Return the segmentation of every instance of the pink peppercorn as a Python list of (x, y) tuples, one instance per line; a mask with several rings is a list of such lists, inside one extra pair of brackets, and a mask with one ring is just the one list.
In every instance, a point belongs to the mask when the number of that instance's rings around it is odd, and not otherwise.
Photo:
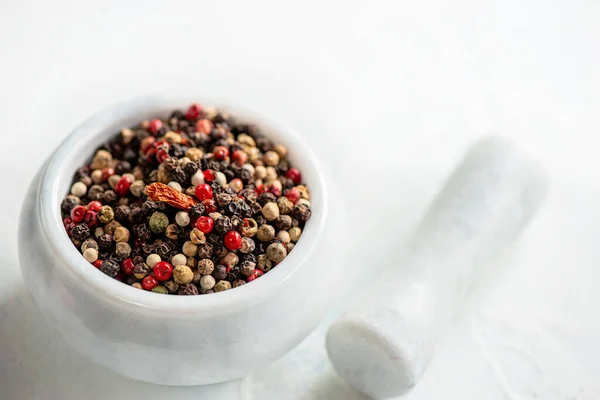
[(200, 119), (196, 124), (196, 131), (202, 133), (206, 134), (210, 134), (213, 128), (213, 124), (210, 120), (206, 119)]
[(186, 119), (191, 120), (196, 120), (199, 116), (202, 110), (202, 106), (197, 103), (193, 103), (188, 109), (185, 115)]
[(289, 168), (286, 174), (286, 178), (290, 179), (297, 185), (301, 183), (301, 174), (299, 170), (295, 168)]
[(86, 213), (87, 209), (85, 206), (79, 205), (75, 207), (74, 207), (71, 212), (71, 216), (72, 222), (77, 223), (81, 222), (84, 220)]
[(150, 122), (148, 129), (150, 133), (154, 135), (162, 128), (163, 124), (161, 120), (159, 119), (152, 119)]
[(115, 186), (114, 190), (118, 195), (122, 197), (126, 195), (132, 183), (132, 179), (128, 176), (124, 176), (119, 180)]

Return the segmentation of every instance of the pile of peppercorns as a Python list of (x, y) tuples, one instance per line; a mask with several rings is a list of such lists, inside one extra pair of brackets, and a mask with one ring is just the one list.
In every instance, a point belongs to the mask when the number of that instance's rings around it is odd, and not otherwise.
[(155, 119), (141, 122), (137, 127), (124, 129), (111, 141), (97, 150), (90, 163), (77, 171), (70, 192), (61, 203), (64, 226), (73, 243), (90, 263), (107, 275), (136, 288), (166, 294), (193, 295), (213, 293), (241, 286), (258, 278), (279, 264), (293, 248), (311, 214), (310, 195), (298, 169), (291, 167), (286, 158), (287, 149), (264, 136), (256, 126), (236, 121), (226, 113), (194, 103), (185, 113), (175, 110), (167, 120)]

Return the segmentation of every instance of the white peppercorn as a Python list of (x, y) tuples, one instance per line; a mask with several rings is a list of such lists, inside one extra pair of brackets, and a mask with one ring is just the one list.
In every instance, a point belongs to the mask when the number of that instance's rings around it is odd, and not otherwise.
[(172, 257), (171, 262), (171, 263), (173, 266), (182, 265), (186, 265), (187, 261), (187, 259), (185, 255), (180, 253)]
[(258, 179), (265, 179), (267, 175), (267, 172), (266, 167), (262, 166), (256, 166), (255, 169), (255, 178)]
[(146, 259), (146, 263), (148, 267), (153, 268), (157, 263), (161, 261), (161, 257), (157, 254), (153, 253), (154, 254), (150, 254)]
[(277, 263), (283, 260), (287, 255), (287, 251), (285, 247), (280, 243), (271, 243), (267, 248), (266, 253), (268, 258), (272, 261)]
[(83, 256), (88, 262), (93, 263), (98, 260), (98, 250), (97, 250), (93, 248), (88, 248), (83, 252)]
[(203, 171), (199, 169), (191, 178), (191, 183), (193, 186), (197, 186), (203, 183), (204, 183), (204, 176)]
[(98, 250), (99, 248), (98, 244), (94, 239), (90, 238), (87, 238), (81, 245), (81, 249), (82, 253), (89, 248), (92, 248)]
[(189, 214), (185, 211), (181, 211), (176, 214), (175, 219), (176, 223), (180, 226), (184, 227), (189, 225), (190, 221), (190, 219)]
[(301, 228), (297, 227), (293, 227), (288, 230), (289, 235), (292, 242), (297, 242), (300, 237), (302, 232)]
[(98, 184), (102, 183), (102, 172), (100, 169), (96, 169), (91, 172), (90, 177), (91, 177), (94, 184)]
[(227, 179), (225, 175), (221, 172), (217, 172), (213, 175), (215, 176), (215, 181), (221, 186), (225, 186), (227, 183)]
[(194, 275), (191, 269), (186, 265), (177, 265), (173, 270), (173, 279), (176, 283), (180, 284), (184, 284), (189, 283), (192, 281)]
[(259, 227), (256, 235), (258, 239), (264, 242), (268, 242), (272, 240), (274, 238), (275, 234), (275, 229), (272, 225), (264, 224)]
[(87, 193), (88, 189), (86, 185), (82, 182), (79, 181), (74, 183), (71, 187), (71, 194), (78, 197), (82, 197)]
[(198, 249), (197, 245), (190, 241), (186, 241), (183, 245), (182, 250), (183, 254), (190, 257), (194, 257), (197, 253), (197, 249)]
[(168, 183), (168, 187), (169, 186), (174, 189), (180, 192), (183, 190), (181, 186), (178, 182), (172, 181)]
[(111, 188), (114, 189), (117, 183), (121, 180), (121, 176), (116, 174), (112, 174), (108, 179), (108, 183)]
[(278, 175), (274, 167), (270, 166), (269, 165), (266, 169), (266, 177), (262, 179), (266, 179), (266, 181), (271, 181), (277, 179)]
[(212, 289), (215, 285), (215, 279), (210, 275), (205, 275), (200, 278), (200, 285), (203, 290), (207, 290)]
[(141, 180), (135, 180), (131, 185), (129, 190), (134, 196), (139, 197), (141, 196), (143, 192), (145, 187), (145, 183)]
[(263, 206), (262, 211), (262, 213), (267, 220), (272, 221), (276, 219), (279, 215), (279, 209), (276, 203), (272, 202), (268, 202)]
[(280, 239), (282, 242), (287, 243), (291, 242), (291, 238), (288, 232), (284, 230), (282, 230), (277, 233), (276, 237)]

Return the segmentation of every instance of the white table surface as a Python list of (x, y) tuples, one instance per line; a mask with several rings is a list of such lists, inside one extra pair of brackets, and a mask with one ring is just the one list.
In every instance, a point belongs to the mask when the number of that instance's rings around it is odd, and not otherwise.
[[(0, 163), (4, 188), (0, 193), (0, 393), (1, 399), (203, 399), (362, 399), (335, 376), (324, 355), (322, 340), (328, 322), (277, 364), (242, 381), (213, 387), (171, 388), (129, 381), (88, 363), (49, 330), (29, 298), (19, 272), (16, 244), (17, 219), (25, 188), (44, 158), (84, 118), (115, 102), (158, 90), (196, 90), (201, 94), (232, 98), (241, 104), (286, 121), (304, 135), (333, 174), (344, 195), (356, 241), (348, 268), (359, 268), (366, 275), (376, 272), (379, 265), (393, 267), (394, 252), (439, 184), (470, 141), (486, 132), (499, 132), (514, 139), (547, 166), (553, 189), (546, 205), (512, 253), (497, 265), (461, 310), (450, 333), (440, 343), (436, 356), (422, 381), (406, 399), (491, 400), (559, 400), (600, 398), (600, 314), (600, 271), (598, 264), (600, 233), (600, 152), (598, 145), (600, 94), (600, 2), (595, 0), (399, 1), (133, 1), (71, 2), (56, 0), (0, 2)], [(353, 285), (340, 280), (338, 291)]]

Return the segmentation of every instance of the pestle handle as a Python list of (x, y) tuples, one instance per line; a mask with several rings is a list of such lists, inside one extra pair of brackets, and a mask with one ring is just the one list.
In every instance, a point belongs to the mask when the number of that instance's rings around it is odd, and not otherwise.
[(402, 395), (416, 384), (426, 369), (432, 356), (437, 334), (449, 323), (456, 302), (473, 283), (475, 268), (513, 241), (533, 217), (547, 193), (547, 180), (542, 168), (505, 139), (498, 137), (486, 137), (473, 145), (451, 175), (433, 202), (410, 240), (400, 265), (390, 268), (371, 286), (333, 323), (328, 332), (326, 343), (329, 356), (337, 372), (351, 385), (375, 399), (384, 399)]

